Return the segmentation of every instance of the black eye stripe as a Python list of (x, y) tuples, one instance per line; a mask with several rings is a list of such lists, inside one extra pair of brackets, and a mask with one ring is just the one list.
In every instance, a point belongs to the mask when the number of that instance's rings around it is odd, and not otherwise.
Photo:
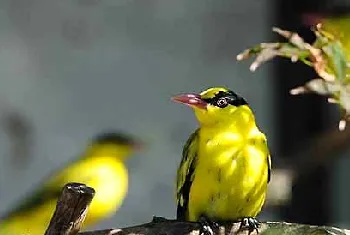
[[(223, 98), (226, 99), (227, 103), (235, 106), (239, 106), (247, 104), (247, 102), (241, 97), (232, 91), (226, 91), (228, 92), (220, 91), (213, 98), (203, 99), (203, 100), (212, 105), (219, 107), (217, 103), (218, 101), (219, 100)], [(220, 108), (225, 108), (223, 107), (222, 107)]]

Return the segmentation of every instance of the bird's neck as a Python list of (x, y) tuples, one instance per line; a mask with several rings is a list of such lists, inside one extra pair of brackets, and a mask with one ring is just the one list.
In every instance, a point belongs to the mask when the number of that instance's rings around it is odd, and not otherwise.
[(255, 127), (255, 119), (254, 114), (250, 108), (246, 105), (241, 105), (243, 106), (239, 106), (234, 112), (227, 113), (224, 118), (216, 119), (218, 120), (212, 119), (206, 120), (202, 122), (201, 123), (201, 127), (206, 128), (214, 128), (218, 129), (223, 128), (228, 129), (226, 128), (237, 127), (244, 128), (248, 125), (249, 126), (254, 125)]
[(209, 138), (211, 136), (214, 138), (223, 134), (230, 134), (228, 133), (241, 136), (238, 138), (246, 138), (252, 131), (254, 132), (258, 129), (255, 122), (255, 118), (253, 112), (248, 106), (244, 105), (239, 107), (235, 112), (231, 114), (229, 118), (219, 122), (212, 123), (209, 125), (201, 125), (201, 132)]

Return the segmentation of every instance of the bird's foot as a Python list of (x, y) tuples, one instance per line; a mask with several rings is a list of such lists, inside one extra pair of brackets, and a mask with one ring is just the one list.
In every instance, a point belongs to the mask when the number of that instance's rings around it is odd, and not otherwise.
[(256, 218), (252, 217), (246, 217), (241, 219), (241, 222), (239, 230), (248, 230), (249, 234), (253, 232), (254, 230), (258, 233), (257, 234), (259, 233), (258, 228), (260, 227), (260, 223)]
[(198, 221), (201, 227), (200, 228), (199, 234), (202, 235), (214, 235), (214, 230), (215, 230), (219, 229), (219, 225), (218, 223), (214, 221), (209, 219), (209, 218), (205, 216), (201, 216)]

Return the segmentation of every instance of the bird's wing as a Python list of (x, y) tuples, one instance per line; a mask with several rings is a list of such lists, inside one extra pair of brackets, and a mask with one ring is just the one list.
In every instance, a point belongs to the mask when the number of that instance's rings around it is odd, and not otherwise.
[(271, 157), (268, 147), (267, 143), (267, 139), (265, 135), (265, 134), (262, 133), (263, 140), (264, 146), (265, 144), (264, 149), (266, 149), (266, 159), (268, 168), (267, 177), (268, 177), (267, 182), (269, 183), (271, 179)]
[(77, 177), (81, 183), (85, 183), (91, 178), (91, 174), (89, 174), (89, 171), (85, 171), (79, 170), (79, 176), (73, 173), (76, 169), (81, 167), (80, 161), (79, 161), (72, 164), (72, 163), (67, 167), (63, 170), (59, 171), (51, 176), (48, 180), (44, 180), (37, 189), (32, 192), (29, 197), (25, 198), (22, 202), (3, 217), (0, 220), (14, 216), (22, 213), (34, 211), (37, 207), (37, 206), (49, 201), (53, 200), (57, 200), (61, 193), (63, 186), (67, 183), (72, 182), (76, 182)]
[(199, 133), (199, 129), (197, 129), (189, 138), (186, 143), (183, 149), (182, 158), (180, 165), (177, 171), (177, 196), (176, 194), (177, 202), (177, 219), (184, 220), (186, 219), (187, 210), (188, 208), (190, 189), (193, 181), (194, 175), (195, 166), (197, 158), (198, 145)]

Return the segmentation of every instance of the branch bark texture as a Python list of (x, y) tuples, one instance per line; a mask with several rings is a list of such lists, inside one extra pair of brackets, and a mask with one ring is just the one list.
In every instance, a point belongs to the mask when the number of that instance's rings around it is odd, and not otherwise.
[(83, 184), (73, 182), (65, 185), (62, 192), (60, 197), (58, 200), (55, 211), (48, 227), (44, 235), (74, 235), (78, 233), (84, 220), (87, 213), (88, 207), (91, 202), (93, 197), (95, 193), (94, 189)]
[[(95, 231), (83, 232), (77, 235), (199, 235), (199, 224), (190, 222), (182, 222), (174, 220), (170, 220), (160, 217), (154, 217), (152, 222), (135, 226), (118, 229), (110, 229)], [(346, 235), (350, 235), (350, 230), (335, 228), (336, 227), (319, 226), (281, 222), (262, 222), (259, 230), (259, 234), (270, 235)], [(230, 223), (225, 225), (220, 226), (219, 230), (215, 231), (215, 235), (247, 235), (249, 231), (239, 231), (240, 223)], [(250, 234), (252, 235), (256, 235), (255, 231)]]
[[(58, 201), (55, 211), (45, 235), (133, 235), (199, 235), (200, 224), (193, 222), (186, 222), (174, 220), (169, 220), (162, 217), (153, 217), (153, 220), (149, 223), (118, 229), (110, 229), (84, 232), (78, 233), (87, 213), (88, 207), (91, 202), (95, 192), (94, 189), (79, 183), (68, 183), (63, 189), (61, 196)], [(276, 235), (337, 235), (350, 235), (350, 230), (336, 228), (325, 226), (318, 226), (281, 222), (262, 222), (258, 232), (259, 234)], [(221, 225), (217, 231), (214, 231), (214, 235), (243, 235), (248, 234), (248, 230), (240, 230), (240, 222), (233, 223), (229, 222)], [(252, 235), (258, 233), (255, 230)]]

